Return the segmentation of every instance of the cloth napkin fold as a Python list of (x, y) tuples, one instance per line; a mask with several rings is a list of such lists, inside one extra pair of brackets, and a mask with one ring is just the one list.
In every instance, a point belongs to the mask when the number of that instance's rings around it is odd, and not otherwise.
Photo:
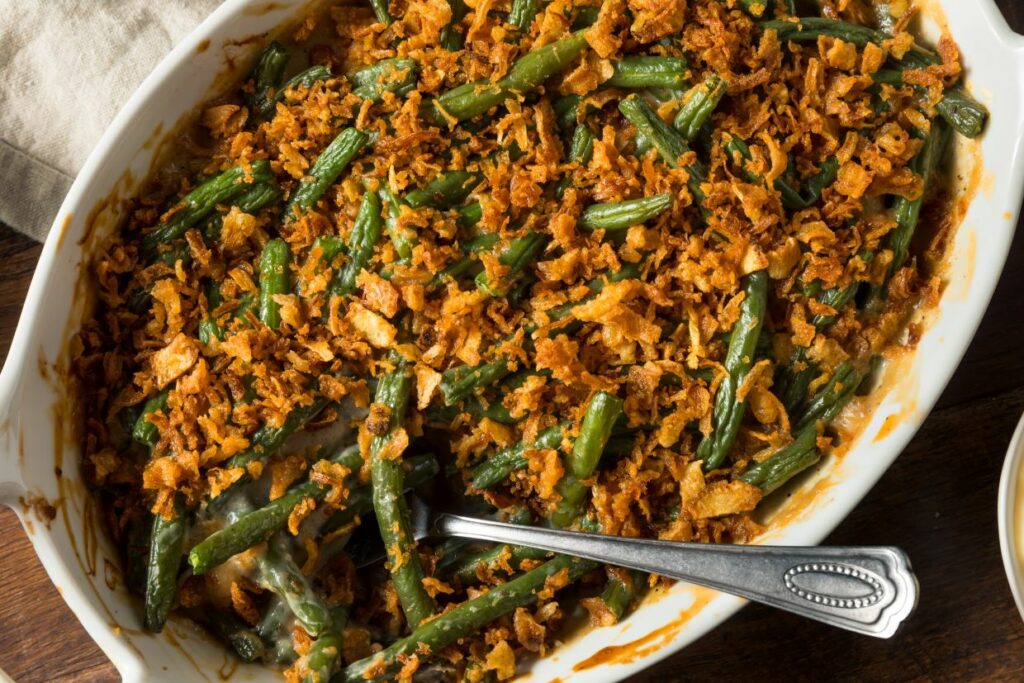
[(42, 242), (74, 177), (106, 127), (136, 87), (174, 45), (215, 9), (221, 0), (173, 0), (155, 3), (148, 0), (0, 0), (0, 221)]

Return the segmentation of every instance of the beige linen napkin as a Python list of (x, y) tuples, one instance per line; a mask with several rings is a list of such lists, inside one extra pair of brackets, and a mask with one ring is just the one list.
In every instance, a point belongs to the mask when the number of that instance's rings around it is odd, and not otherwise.
[(43, 240), (74, 177), (113, 116), (148, 73), (189, 32), (220, 3), (215, 0), (0, 0), (0, 221), (38, 240)]

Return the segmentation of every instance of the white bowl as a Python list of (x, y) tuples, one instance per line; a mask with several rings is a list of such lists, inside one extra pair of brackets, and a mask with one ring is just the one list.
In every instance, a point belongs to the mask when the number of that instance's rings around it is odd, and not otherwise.
[[(89, 300), (83, 256), (114, 229), (123, 215), (121, 199), (132, 196), (147, 176), (161, 142), (198, 105), (241, 74), (270, 33), (309, 7), (309, 0), (281, 0), (255, 5), (243, 0), (227, 0), (155, 69), (116, 117), (73, 184), (45, 244), (0, 381), (0, 501), (14, 506), (52, 580), (86, 629), (128, 681), (175, 679), (181, 683), (208, 680), (237, 666), (224, 649), (183, 619), (174, 618), (161, 636), (142, 632), (137, 604), (122, 587), (116, 553), (98, 524), (97, 507), (80, 480), (76, 406), (70, 399), (66, 376), (68, 343), (78, 329)], [(782, 507), (764, 540), (797, 545), (818, 543), (842, 520), (887, 469), (931, 409), (965, 351), (989, 301), (1006, 258), (1020, 206), (1024, 159), (1024, 40), (1009, 30), (992, 0), (946, 0), (942, 3), (952, 34), (961, 47), (974, 91), (991, 109), (992, 120), (979, 148), (983, 164), (974, 180), (979, 188), (955, 237), (944, 279), (948, 282), (938, 307), (931, 312), (917, 351), (904, 360), (871, 416), (842, 458), (829, 458)], [(586, 633), (535, 664), (525, 676), (532, 680), (617, 681), (681, 649), (735, 612), (744, 601), (680, 583), (644, 605), (624, 623)], [(232, 681), (277, 681), (276, 674), (255, 666), (240, 666)], [(936, 13), (926, 12), (926, 33), (937, 36)]]
[(999, 487), (997, 508), (999, 537), (1004, 567), (1011, 590), (1020, 613), (1024, 618), (1024, 467), (1024, 417), (1021, 417), (1008, 448), (1001, 474)]

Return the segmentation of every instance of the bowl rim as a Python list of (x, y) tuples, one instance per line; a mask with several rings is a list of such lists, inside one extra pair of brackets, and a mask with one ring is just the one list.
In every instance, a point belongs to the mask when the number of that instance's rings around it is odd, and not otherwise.
[(1022, 415), (1016, 427), (1007, 449), (1000, 477), (997, 499), (997, 519), (1001, 556), (1008, 583), (1019, 613), (1024, 619), (1024, 553), (1024, 539), (1019, 537), (1024, 529), (1020, 529), (1017, 511), (1020, 505), (1024, 504), (1024, 480), (1022, 480), (1022, 466), (1024, 466), (1024, 415)]
[[(169, 75), (179, 69), (203, 40), (246, 9), (247, 0), (226, 0), (163, 59), (127, 101), (96, 145), (68, 193), (47, 239), (32, 281), (8, 356), (8, 360), (32, 358), (29, 346), (35, 335), (37, 313), (41, 310), (61, 242), (62, 223), (72, 210), (92, 209), (83, 205), (83, 196), (140, 108), (145, 107)], [(145, 664), (119, 647), (111, 626), (86, 603), (78, 578), (64, 562), (48, 532), (29, 534), (38, 555), (56, 559), (44, 564), (53, 581), (63, 587), (62, 594), (86, 629), (111, 659), (126, 680), (145, 679)], [(684, 642), (671, 641), (631, 663), (615, 667), (607, 676), (630, 675), (676, 653), (683, 647), (719, 624), (746, 603), (732, 596), (719, 595), (705, 606), (700, 624), (688, 628)], [(996, 274), (976, 274), (971, 286), (982, 294), (970, 311), (964, 331), (967, 340), (955, 355), (955, 362), (943, 361), (941, 387), (952, 376), (990, 301), (1008, 252), (1014, 230), (1010, 230), (1004, 245), (998, 248), (994, 258), (984, 264)], [(819, 543), (858, 503), (897, 456), (893, 455), (877, 475), (865, 475), (845, 486), (841, 500), (832, 501), (814, 526), (801, 530), (804, 540)], [(1024, 75), (1024, 38), (1011, 31), (993, 0), (981, 0), (974, 9)], [(997, 210), (1019, 211), (1024, 171), (1024, 120), (1013, 121), (1017, 129), (1012, 166), (1008, 169), (1016, 184), (1007, 196), (1012, 206), (997, 205)], [(0, 417), (8, 415), (23, 373), (6, 362), (0, 377)], [(14, 503), (25, 488), (6, 487), (0, 475), (0, 501), (12, 504), (24, 524), (28, 518)], [(891, 438), (886, 446), (898, 454), (914, 434), (918, 425), (912, 425)], [(941, 386), (921, 404), (929, 411), (940, 393)], [(288, 10), (292, 16), (301, 11), (301, 4), (297, 2)], [(566, 644), (554, 654), (563, 653), (574, 645)], [(3, 475), (3, 455), (0, 451), (0, 474)]]

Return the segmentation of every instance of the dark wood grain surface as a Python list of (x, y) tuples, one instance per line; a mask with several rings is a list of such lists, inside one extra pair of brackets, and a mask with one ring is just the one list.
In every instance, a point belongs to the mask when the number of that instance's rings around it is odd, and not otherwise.
[[(1024, 625), (1016, 610), (1003, 573), (996, 529), (996, 491), (1004, 452), (1024, 407), (1024, 311), (1020, 296), (1024, 289), (1024, 230), (1020, 230), (993, 303), (967, 355), (938, 405), (911, 444), (859, 507), (826, 541), (835, 544), (889, 544), (903, 547), (911, 557), (921, 584), (921, 605), (898, 635), (887, 642), (860, 637), (756, 605), (749, 607), (681, 653), (635, 677), (641, 683), (686, 680), (795, 681), (1024, 680)], [(116, 670), (87, 636), (48, 579), (12, 512), (0, 507), (0, 666), (19, 683), (54, 681), (117, 681)], [(5, 357), (41, 247), (0, 225), (0, 359)], [(1013, 27), (1024, 34), (1024, 0), (998, 0)]]

